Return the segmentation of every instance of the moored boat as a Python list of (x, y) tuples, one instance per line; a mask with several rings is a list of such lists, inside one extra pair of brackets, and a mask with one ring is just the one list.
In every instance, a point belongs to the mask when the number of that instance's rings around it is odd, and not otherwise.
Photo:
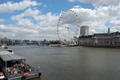
[(23, 78), (30, 79), (35, 78), (39, 78), (41, 75), (41, 73), (36, 69), (26, 63), (26, 59), (22, 57), (8, 51), (0, 51), (0, 65), (2, 68), (3, 73), (4, 73), (7, 80), (21, 80)]
[(7, 45), (5, 45), (5, 44), (1, 46), (0, 49), (1, 51), (5, 50), (3, 51), (7, 51), (13, 53), (14, 53), (12, 49), (9, 49)]

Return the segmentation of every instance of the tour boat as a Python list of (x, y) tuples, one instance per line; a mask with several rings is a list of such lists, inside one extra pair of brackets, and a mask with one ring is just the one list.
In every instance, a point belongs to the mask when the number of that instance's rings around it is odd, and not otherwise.
[(6, 80), (21, 80), (22, 78), (26, 78), (28, 80), (34, 78), (40, 78), (41, 74), (39, 71), (26, 63), (26, 59), (15, 54), (10, 51), (0, 50), (0, 65), (2, 69), (2, 72), (0, 72), (0, 80), (2, 80), (2, 78), (6, 78)]

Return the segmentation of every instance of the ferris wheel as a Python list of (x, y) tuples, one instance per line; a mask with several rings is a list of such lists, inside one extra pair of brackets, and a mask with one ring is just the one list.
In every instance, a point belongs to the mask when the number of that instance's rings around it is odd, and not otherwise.
[(57, 25), (57, 33), (59, 41), (63, 44), (73, 44), (73, 45), (78, 43), (77, 38), (78, 38), (80, 34), (79, 33), (79, 21), (78, 16), (75, 11), (71, 10), (69, 10), (67, 11), (62, 13), (59, 18)]

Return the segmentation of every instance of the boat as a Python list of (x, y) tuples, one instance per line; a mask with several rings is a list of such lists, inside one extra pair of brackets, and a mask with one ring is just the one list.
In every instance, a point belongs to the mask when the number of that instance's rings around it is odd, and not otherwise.
[(3, 44), (0, 48), (0, 50), (4, 51), (3, 50), (13, 53), (14, 53), (12, 49), (9, 49), (7, 45), (5, 44)]
[(40, 78), (41, 74), (38, 70), (26, 63), (26, 59), (23, 57), (19, 56), (15, 54), (10, 51), (4, 50), (0, 50), (0, 65), (2, 69), (1, 75), (3, 76), (0, 76), (0, 78), (6, 78), (4, 79), (0, 79), (1, 80), (21, 80), (25, 78), (28, 80), (34, 78)]
[(5, 44), (4, 43), (1, 47), (1, 49), (8, 49), (7, 45)]

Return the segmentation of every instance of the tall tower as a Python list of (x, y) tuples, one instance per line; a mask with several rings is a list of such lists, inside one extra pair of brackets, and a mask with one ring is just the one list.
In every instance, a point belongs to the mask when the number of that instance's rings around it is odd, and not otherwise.
[(81, 26), (80, 31), (80, 36), (85, 36), (89, 35), (89, 26)]
[(108, 33), (110, 33), (110, 28), (108, 26)]

